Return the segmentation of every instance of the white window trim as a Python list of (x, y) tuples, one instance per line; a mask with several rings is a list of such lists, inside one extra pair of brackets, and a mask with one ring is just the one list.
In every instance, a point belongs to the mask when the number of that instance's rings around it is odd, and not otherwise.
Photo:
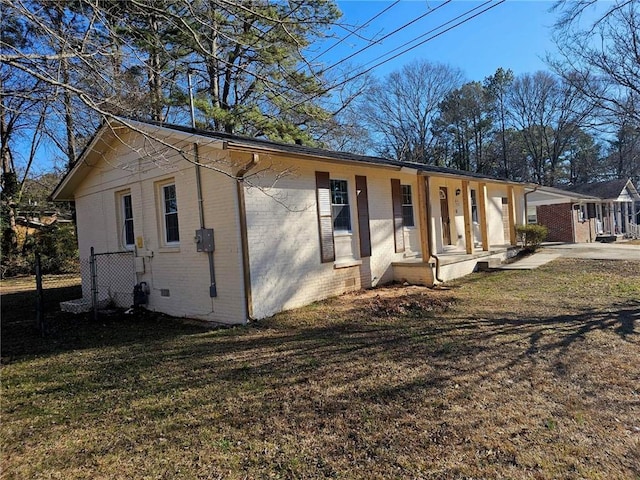
[(412, 211), (412, 215), (413, 225), (409, 226), (404, 224), (404, 214), (403, 217), (403, 228), (407, 230), (412, 230), (417, 228), (416, 223), (415, 207), (415, 203), (413, 202), (414, 198), (414, 190), (412, 184), (401, 184), (401, 202), (405, 201), (404, 200), (404, 193), (402, 187), (407, 186), (410, 188), (411, 198), (411, 204), (407, 204), (401, 203), (401, 207), (404, 211), (404, 207), (411, 206)]
[(126, 214), (124, 201), (125, 197), (130, 197), (132, 204), (132, 215), (133, 213), (133, 198), (130, 190), (125, 190), (116, 193), (116, 200), (118, 208), (117, 215), (117, 221), (118, 229), (117, 236), (119, 244), (124, 250), (133, 250), (135, 247), (135, 224), (134, 217), (131, 219), (133, 223), (134, 233), (133, 243), (129, 244), (126, 243)]
[[(167, 239), (165, 203), (165, 187), (173, 185), (176, 192), (176, 203), (178, 204), (176, 183), (174, 178), (161, 181), (156, 184), (158, 203), (158, 215), (159, 223), (160, 243), (162, 247), (166, 247), (170, 251), (177, 249), (180, 245), (180, 240), (176, 241), (168, 242)], [(178, 226), (179, 224), (179, 212), (175, 211), (178, 216)]]

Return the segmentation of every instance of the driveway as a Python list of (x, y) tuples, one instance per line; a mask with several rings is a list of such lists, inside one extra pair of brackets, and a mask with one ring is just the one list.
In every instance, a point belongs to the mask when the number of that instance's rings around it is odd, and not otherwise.
[(640, 260), (640, 245), (632, 245), (624, 242), (606, 243), (594, 242), (596, 243), (568, 244), (545, 243), (540, 251), (542, 253), (553, 254), (557, 254), (563, 257), (572, 258), (610, 260)]

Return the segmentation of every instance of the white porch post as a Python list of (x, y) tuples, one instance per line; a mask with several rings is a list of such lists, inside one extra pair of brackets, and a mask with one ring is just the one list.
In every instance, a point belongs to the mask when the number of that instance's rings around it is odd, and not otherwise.
[(614, 216), (615, 214), (614, 209), (614, 205), (616, 205), (612, 202), (609, 202), (608, 206), (609, 212), (609, 234), (614, 236), (615, 232), (615, 225)]
[(515, 197), (514, 191), (514, 187), (510, 185), (508, 188), (509, 225), (510, 227), (510, 244), (514, 246), (517, 244), (516, 228)]
[(618, 202), (614, 204), (618, 207), (616, 211), (616, 224), (619, 230), (615, 233), (622, 233), (623, 222), (622, 215), (622, 204)]
[(479, 213), (479, 219), (481, 232), (482, 242), (482, 251), (489, 251), (488, 223), (487, 212), (487, 187), (486, 183), (480, 183), (478, 191)]
[(462, 184), (462, 197), (463, 205), (464, 227), (465, 245), (467, 254), (473, 254), (473, 239), (472, 224), (470, 202), (471, 202), (469, 190), (469, 181), (463, 179)]

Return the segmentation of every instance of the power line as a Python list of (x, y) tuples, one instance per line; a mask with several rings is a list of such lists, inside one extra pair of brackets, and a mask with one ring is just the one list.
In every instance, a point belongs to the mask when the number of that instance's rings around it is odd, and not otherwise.
[(445, 2), (430, 10), (401, 26), (377, 40), (344, 58), (324, 69), (323, 69), (321, 73), (324, 73), (329, 70), (363, 52), (372, 47), (373, 45), (378, 44), (393, 35), (422, 19), (448, 4), (453, 0), (446, 0)]
[[(359, 72), (324, 90), (309, 97), (303, 101), (287, 107), (286, 110), (291, 110), (296, 108), (303, 104), (315, 99), (355, 79), (368, 73), (382, 65), (430, 41), (444, 34), (473, 19), (505, 2), (507, 0), (501, 0), (496, 3), (453, 25), (398, 53), (370, 67), (363, 71)], [(456, 18), (467, 15), (473, 11), (493, 1), (489, 0), (478, 7), (474, 7)], [(438, 30), (451, 22), (451, 20), (438, 26), (433, 30)], [(388, 55), (387, 53), (378, 58)], [(414, 40), (407, 43), (412, 43)]]
[(308, 62), (311, 63), (327, 53), (356, 33), (356, 32), (369, 25), (373, 21), (379, 17), (398, 4), (401, 0), (396, 0), (396, 1), (372, 17), (364, 23), (354, 30), (349, 32), (349, 34), (342, 38), (338, 41), (317, 55)]
[[(498, 2), (471, 16), (466, 18), (446, 29), (433, 35), (422, 41), (404, 50), (381, 62), (376, 64), (363, 72), (362, 72), (351, 78), (356, 78), (367, 73), (372, 70), (420, 46), (465, 23), (498, 6), (507, 0), (499, 0)], [(447, 22), (434, 29), (436, 30), (451, 22)], [(485, 5), (492, 2), (494, 0), (489, 0), (481, 5)], [(471, 9), (467, 12), (463, 16), (477, 9), (477, 8)]]
[[(472, 12), (479, 9), (488, 4), (494, 0), (489, 0), (473, 8), (426, 32), (414, 38), (367, 62), (360, 67), (364, 67), (389, 55), (394, 52), (399, 50), (406, 46), (411, 44), (420, 39), (423, 38), (449, 24), (458, 20), (466, 16)], [(494, 5), (497, 6), (498, 4)]]

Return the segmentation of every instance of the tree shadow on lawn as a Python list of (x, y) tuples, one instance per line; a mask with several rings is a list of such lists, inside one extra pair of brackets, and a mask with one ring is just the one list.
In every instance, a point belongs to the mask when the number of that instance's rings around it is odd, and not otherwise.
[(72, 351), (142, 342), (152, 339), (158, 340), (183, 335), (201, 333), (208, 330), (196, 325), (189, 325), (179, 320), (160, 314), (142, 311), (134, 315), (123, 315), (121, 310), (113, 315), (100, 315), (96, 322), (93, 317), (93, 313), (75, 314), (59, 311), (59, 301), (77, 298), (80, 287), (67, 287), (57, 289), (50, 289), (45, 292), (44, 317), (47, 333), (43, 336), (36, 326), (35, 292), (31, 291), (19, 292), (2, 295), (2, 317), (1, 328), (3, 364), (15, 362), (26, 356), (38, 355), (43, 356)]
[[(95, 346), (117, 346), (117, 354), (108, 356), (92, 366), (90, 384), (112, 388), (123, 379), (144, 389), (145, 395), (153, 396), (189, 388), (205, 388), (214, 382), (225, 386), (227, 394), (255, 388), (278, 403), (281, 389), (297, 387), (322, 378), (325, 388), (354, 386), (353, 391), (378, 397), (397, 396), (411, 391), (429, 389), (445, 384), (457, 375), (490, 366), (468, 361), (485, 354), (494, 360), (495, 371), (507, 370), (524, 361), (533, 362), (564, 351), (596, 330), (615, 332), (623, 341), (638, 341), (639, 303), (620, 304), (615, 311), (584, 310), (575, 314), (544, 318), (520, 319), (505, 318), (493, 319), (451, 318), (401, 318), (381, 324), (346, 321), (330, 325), (298, 328), (270, 327), (268, 321), (260, 326), (207, 332), (178, 325), (163, 327), (160, 321), (135, 324), (135, 332), (118, 333), (110, 337), (119, 341), (94, 342)], [(402, 365), (404, 369), (417, 369), (411, 377), (389, 382), (373, 393), (356, 386), (384, 364)], [(111, 329), (130, 330), (131, 324), (113, 322)], [(172, 374), (166, 375), (160, 371), (164, 368)]]
[[(158, 421), (164, 437), (191, 438), (189, 432), (215, 428), (221, 438), (241, 433), (251, 440), (268, 441), (275, 434), (277, 438), (305, 431), (306, 438), (325, 435), (334, 444), (374, 446), (386, 435), (357, 438), (370, 415), (376, 425), (412, 421), (413, 415), (436, 419), (452, 400), (464, 406), (486, 377), (496, 377), (505, 369), (516, 378), (522, 364), (532, 365), (536, 360), (559, 354), (596, 331), (610, 331), (623, 341), (637, 343), (640, 318), (639, 301), (607, 306), (607, 310), (585, 309), (575, 314), (526, 319), (505, 317), (478, 319), (452, 312), (418, 315), (415, 308), (404, 308), (405, 316), (372, 317), (370, 309), (363, 315), (363, 301), (357, 300), (338, 316), (302, 325), (281, 320), (297, 312), (289, 312), (249, 327), (211, 331), (153, 314), (132, 320), (120, 318), (96, 325), (89, 317), (76, 318), (58, 332), (55, 344), (37, 344), (43, 357), (69, 351), (63, 362), (42, 362), (32, 377), (38, 397), (52, 409), (33, 410), (34, 421), (41, 426), (42, 442), (54, 441), (58, 431), (46, 427), (52, 419), (69, 429), (82, 429), (88, 421), (118, 425), (118, 433), (105, 432), (105, 441), (120, 439), (108, 449), (125, 452), (130, 446), (149, 442)], [(101, 454), (104, 446), (99, 442), (81, 455), (70, 449), (64, 462), (81, 467), (89, 456)], [(4, 410), (10, 415), (22, 408), (34, 408), (17, 392), (8, 390)], [(339, 435), (332, 431), (333, 422), (346, 425)], [(89, 358), (81, 355), (83, 349), (97, 348)], [(18, 444), (26, 438), (22, 432), (14, 440)]]

